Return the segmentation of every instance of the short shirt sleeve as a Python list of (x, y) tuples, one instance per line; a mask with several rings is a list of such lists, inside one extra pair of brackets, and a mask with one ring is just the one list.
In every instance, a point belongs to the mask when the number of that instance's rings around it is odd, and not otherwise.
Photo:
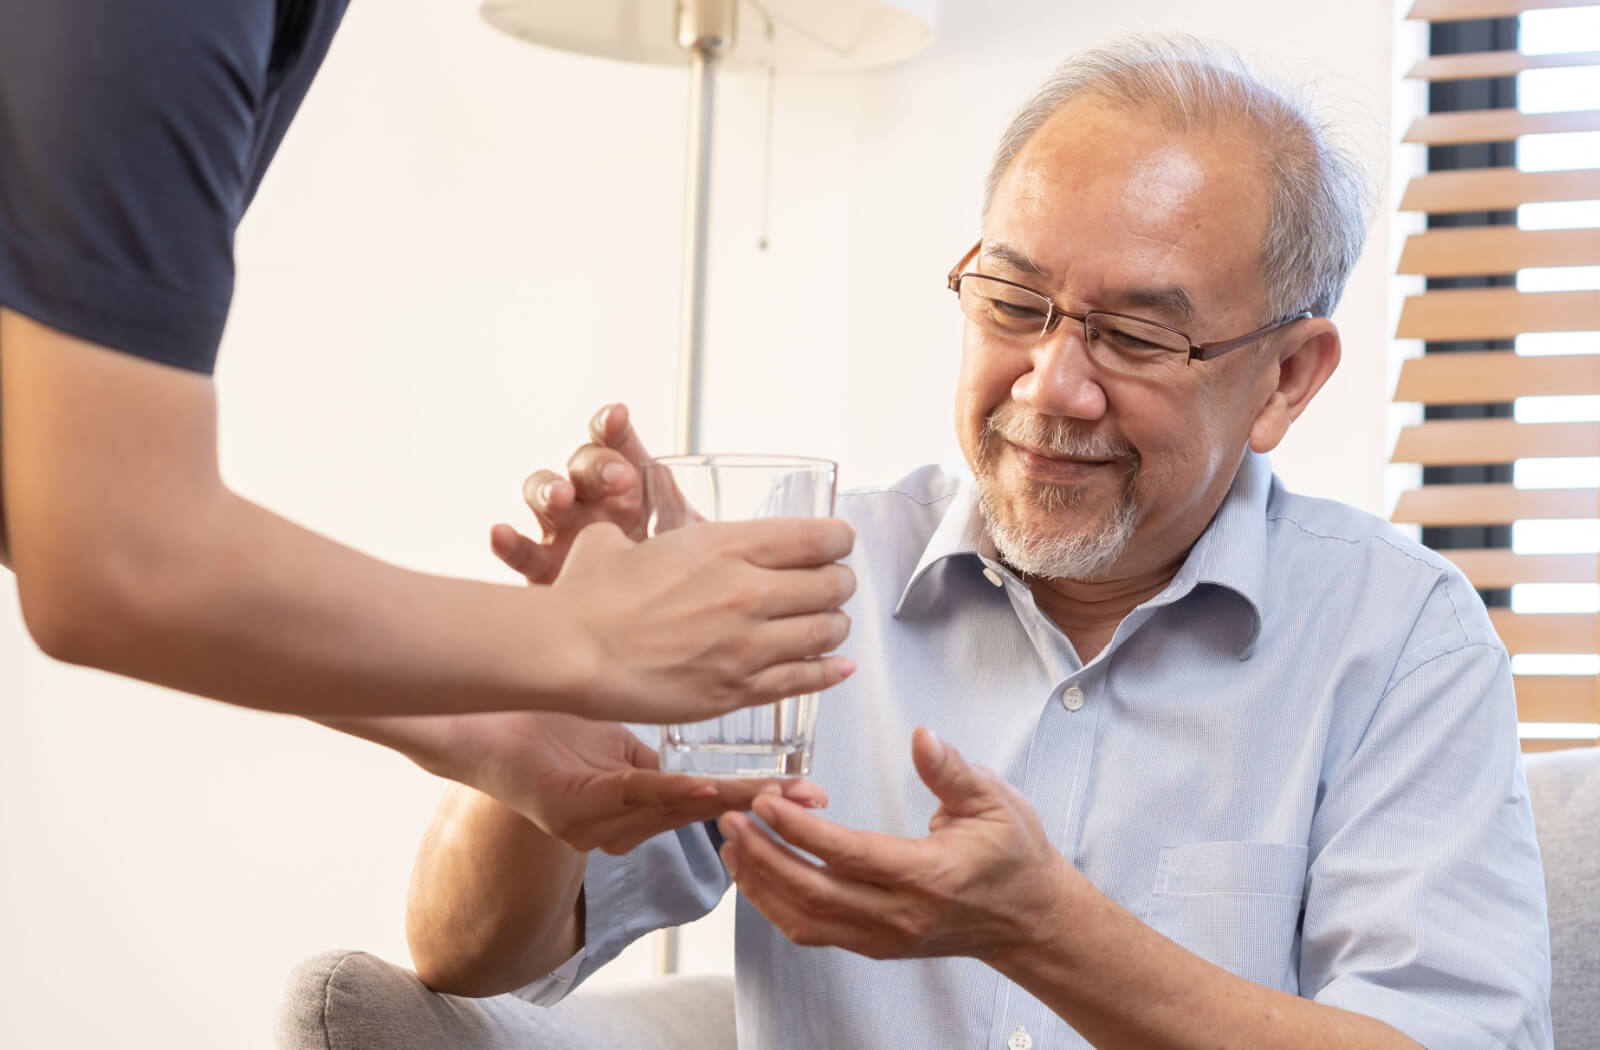
[(694, 921), (710, 912), (732, 884), (718, 856), (721, 838), (709, 820), (660, 834), (619, 857), (591, 851), (584, 879), (585, 911), (585, 947), (550, 974), (514, 992), (518, 996), (537, 1005), (553, 1005), (583, 983), (630, 944), (653, 931)]
[(1551, 1046), (1550, 971), (1542, 870), (1518, 748), (1512, 681), (1506, 652), (1497, 644), (1476, 641), (1438, 649), (1396, 675), (1354, 756), (1332, 778), (1312, 830), (1300, 965), (1301, 993), (1323, 1003), (1382, 1019), (1427, 1047), (1546, 1050)]
[(233, 291), (233, 233), (304, 86), (290, 99), (282, 89), (307, 61), (306, 82), (322, 54), (285, 53), (285, 10), (312, 26), (320, 16), (313, 4), (291, 0), (48, 0), (0, 0), (0, 239), (0, 304), (86, 340), (180, 368), (210, 373)]

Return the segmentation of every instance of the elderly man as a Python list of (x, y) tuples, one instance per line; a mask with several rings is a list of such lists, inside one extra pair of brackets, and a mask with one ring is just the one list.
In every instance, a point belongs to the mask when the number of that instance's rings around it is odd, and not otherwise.
[[(1146, 39), (1075, 57), (1029, 103), (1002, 140), (989, 183), (981, 239), (950, 272), (966, 321), (956, 420), (971, 478), (925, 467), (890, 487), (841, 496), (840, 511), (858, 530), (850, 653), (861, 670), (822, 704), (814, 779), (833, 799), (829, 816), (771, 794), (713, 824), (689, 824), (619, 857), (577, 852), (487, 799), (459, 790), (443, 807), (418, 860), (409, 929), (418, 970), (434, 987), (476, 995), (515, 989), (551, 1002), (645, 932), (701, 916), (736, 882), (739, 1037), (748, 1048), (937, 1047), (1549, 1047), (1548, 960), (1542, 875), (1519, 758), (1509, 664), (1476, 594), (1449, 563), (1361, 512), (1285, 491), (1265, 460), (1337, 365), (1341, 348), (1331, 313), (1363, 239), (1361, 178), (1302, 111), (1218, 48)], [(636, 475), (602, 482), (601, 470), (644, 456), (621, 411), (611, 410), (562, 477), (545, 474), (534, 508), (559, 540), (595, 517), (637, 526)]]

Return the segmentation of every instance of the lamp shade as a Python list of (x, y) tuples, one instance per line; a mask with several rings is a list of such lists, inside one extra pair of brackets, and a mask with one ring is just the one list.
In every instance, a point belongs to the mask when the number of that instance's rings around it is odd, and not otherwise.
[[(775, 67), (787, 72), (840, 72), (890, 64), (912, 56), (931, 43), (936, 23), (937, 0), (739, 0), (737, 41), (722, 57), (722, 67), (736, 70)], [(676, 0), (484, 0), (480, 14), (494, 27), (529, 42), (563, 50), (630, 61), (677, 66), (687, 63), (685, 51), (676, 41)]]

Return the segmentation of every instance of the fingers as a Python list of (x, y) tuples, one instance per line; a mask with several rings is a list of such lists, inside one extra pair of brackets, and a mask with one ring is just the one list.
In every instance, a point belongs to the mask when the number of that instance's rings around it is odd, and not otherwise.
[(781, 618), (839, 608), (854, 594), (856, 587), (855, 573), (847, 566), (836, 563), (817, 567), (783, 570), (763, 570), (764, 579), (758, 613), (767, 617)]
[(784, 798), (797, 803), (809, 809), (826, 808), (829, 802), (829, 796), (821, 786), (803, 778), (794, 778), (778, 781)]
[(744, 685), (745, 695), (731, 699), (726, 709), (770, 702), (788, 697), (824, 691), (843, 681), (856, 671), (856, 664), (846, 657), (834, 655), (818, 659), (801, 659), (766, 667), (748, 676)]
[(752, 633), (752, 648), (757, 666), (772, 665), (814, 658), (837, 648), (847, 638), (851, 623), (849, 616), (841, 611), (830, 610), (810, 614), (771, 619), (757, 627)]
[(921, 779), (953, 815), (972, 815), (991, 808), (995, 802), (992, 777), (972, 766), (952, 747), (946, 744), (929, 729), (920, 726), (913, 734), (912, 751), (914, 764)]
[(503, 522), (492, 527), (490, 535), (490, 546), (494, 554), (509, 567), (520, 573), (531, 582), (539, 583), (548, 582), (559, 568), (558, 558), (553, 548), (539, 544)]
[(832, 944), (860, 951), (867, 950), (869, 925), (894, 905), (890, 892), (869, 884), (856, 882), (815, 866), (768, 836), (744, 814), (729, 813), (720, 818), (718, 826), (724, 836), (723, 859), (744, 895), (795, 943), (805, 945)]
[(728, 812), (748, 810), (759, 796), (790, 797), (796, 808), (826, 804), (827, 795), (819, 786), (803, 780), (788, 781), (706, 778), (660, 773), (650, 769), (641, 769), (618, 778), (615, 815), (589, 822), (584, 835), (589, 840), (585, 845), (614, 854), (625, 853), (650, 837), (689, 824), (718, 817)]
[(559, 473), (549, 470), (538, 470), (523, 482), (524, 501), (541, 525), (544, 541), (549, 542), (560, 533), (576, 527), (581, 517), (581, 509), (577, 503), (576, 492), (571, 482)]
[(626, 496), (637, 502), (642, 496), (642, 477), (634, 465), (619, 451), (588, 443), (579, 448), (568, 461), (568, 472), (579, 502), (590, 502)]
[(751, 809), (785, 842), (817, 857), (833, 869), (856, 880), (883, 885), (897, 885), (925, 867), (919, 843), (884, 834), (850, 829), (823, 818), (780, 796), (773, 795), (755, 798)]
[[(612, 815), (593, 821), (585, 830), (586, 845), (614, 855), (624, 853), (656, 835), (690, 824), (718, 817), (732, 809), (747, 808), (753, 796), (722, 788), (706, 780), (678, 775), (642, 771), (629, 775), (618, 786), (619, 793)], [(776, 792), (777, 786), (768, 785), (761, 789)]]
[(697, 527), (719, 530), (731, 549), (755, 565), (778, 569), (813, 567), (837, 561), (847, 556), (853, 547), (855, 535), (853, 528), (840, 519), (778, 518), (763, 518), (754, 520), (705, 524)]
[(632, 426), (629, 412), (625, 404), (617, 403), (602, 407), (590, 421), (590, 433), (592, 440), (598, 445), (618, 451), (630, 463), (636, 466), (652, 458)]
[(584, 505), (604, 500), (621, 500), (618, 505), (607, 510), (636, 510), (642, 499), (642, 481), (636, 466), (651, 457), (631, 425), (627, 408), (620, 404), (604, 406), (589, 423), (591, 442), (580, 447), (569, 460), (567, 477), (552, 470), (540, 470), (529, 476), (523, 486), (524, 500), (543, 526), (545, 543), (560, 534), (581, 528), (592, 515)]

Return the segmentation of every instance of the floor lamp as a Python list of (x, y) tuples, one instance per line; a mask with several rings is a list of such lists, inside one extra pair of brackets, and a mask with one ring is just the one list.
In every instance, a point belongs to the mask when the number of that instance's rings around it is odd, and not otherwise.
[[(704, 315), (716, 72), (720, 69), (801, 72), (853, 71), (892, 63), (914, 55), (932, 42), (938, 0), (484, 0), (480, 13), (493, 27), (534, 44), (604, 57), (674, 66), (689, 65), (689, 113), (675, 448), (680, 452), (701, 452)], [(676, 929), (667, 929), (659, 943), (658, 970), (668, 974), (677, 971), (679, 948)]]
[(676, 430), (676, 451), (701, 452), (702, 378), (706, 260), (716, 73), (721, 69), (799, 72), (851, 71), (888, 64), (910, 57), (932, 42), (938, 0), (484, 0), (480, 13), (493, 27), (534, 44), (604, 57), (689, 68), (689, 115)]

